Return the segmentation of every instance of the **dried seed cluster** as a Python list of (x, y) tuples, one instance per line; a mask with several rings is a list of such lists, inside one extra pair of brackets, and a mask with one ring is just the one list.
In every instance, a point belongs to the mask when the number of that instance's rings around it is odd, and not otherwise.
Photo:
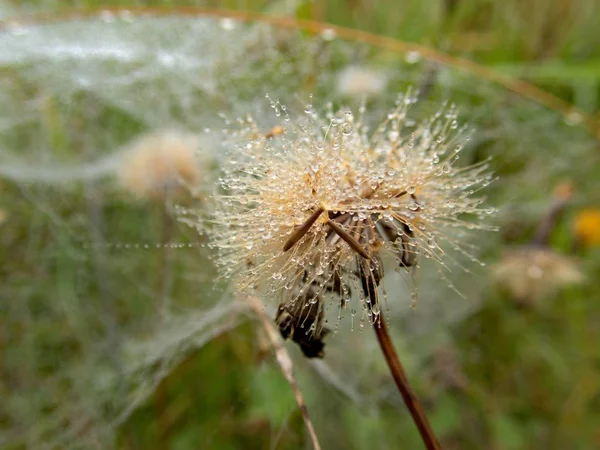
[(162, 201), (169, 197), (180, 198), (188, 194), (191, 188), (195, 187), (201, 180), (206, 163), (198, 158), (198, 139), (194, 135), (174, 130), (169, 130), (148, 133), (141, 136), (132, 143), (124, 155), (123, 162), (119, 169), (119, 175), (121, 183), (126, 190), (137, 197), (143, 199), (149, 199)]
[[(372, 305), (365, 289), (376, 288), (383, 276), (382, 257), (387, 254), (396, 260), (395, 266), (408, 271), (417, 266), (419, 257), (432, 258), (442, 264), (446, 244), (461, 252), (460, 244), (446, 233), (447, 227), (481, 228), (480, 219), (494, 210), (480, 207), (482, 200), (472, 195), (491, 181), (486, 162), (465, 168), (454, 167), (466, 139), (464, 128), (459, 128), (455, 107), (446, 107), (425, 122), (415, 123), (407, 117), (408, 108), (417, 98), (408, 94), (399, 98), (396, 107), (372, 133), (365, 123), (364, 105), (357, 114), (345, 109), (334, 112), (330, 106), (323, 115), (309, 105), (301, 116), (292, 121), (285, 107), (268, 98), (281, 123), (270, 131), (260, 129), (251, 116), (240, 121), (246, 141), (235, 150), (225, 167), (218, 194), (212, 244), (219, 252), (218, 262), (226, 276), (235, 276), (240, 290), (246, 292), (256, 289), (263, 295), (276, 296), (291, 317), (311, 319), (297, 321), (296, 328), (305, 326), (318, 336), (322, 327), (323, 297), (333, 293), (346, 307), (355, 291), (363, 306), (363, 313), (373, 321), (379, 312), (379, 305)], [(294, 333), (286, 324), (286, 334)]]

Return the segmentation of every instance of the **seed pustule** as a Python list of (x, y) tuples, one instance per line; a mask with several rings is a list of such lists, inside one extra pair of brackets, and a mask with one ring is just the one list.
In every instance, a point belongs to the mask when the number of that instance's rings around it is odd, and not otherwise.
[(371, 258), (367, 251), (350, 235), (338, 224), (330, 219), (328, 219), (327, 224), (355, 251), (361, 256), (367, 260), (370, 260)]
[(297, 228), (295, 230), (289, 238), (284, 245), (283, 250), (285, 252), (292, 248), (308, 231), (317, 220), (324, 211), (323, 207), (318, 209), (314, 211), (304, 223)]

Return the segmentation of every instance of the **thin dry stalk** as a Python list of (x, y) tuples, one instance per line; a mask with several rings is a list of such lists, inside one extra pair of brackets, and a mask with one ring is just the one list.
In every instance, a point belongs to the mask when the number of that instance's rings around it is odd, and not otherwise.
[(361, 271), (361, 279), (365, 295), (369, 296), (371, 308), (378, 307), (378, 313), (373, 323), (373, 328), (378, 339), (379, 344), (388, 366), (400, 393), (418, 429), (427, 450), (438, 450), (441, 448), (439, 443), (427, 418), (424, 410), (416, 395), (410, 385), (407, 377), (390, 337), (378, 296), (377, 286), (380, 280), (380, 273), (375, 272), (371, 275), (367, 268)]
[[(168, 313), (170, 289), (172, 274), (173, 251), (169, 244), (173, 241), (174, 229), (174, 223), (167, 204), (164, 202), (160, 206), (162, 218), (161, 255), (160, 253), (159, 267), (156, 272), (158, 274), (157, 281), (157, 295), (161, 300), (159, 307), (161, 314)], [(166, 449), (170, 448), (169, 441), (169, 437), (171, 425), (169, 420), (167, 408), (168, 398), (167, 379), (165, 377), (156, 387), (154, 399), (154, 404), (159, 427), (158, 436), (161, 448)]]
[(169, 206), (165, 200), (160, 206), (162, 218), (161, 255), (157, 272), (159, 275), (157, 282), (157, 295), (161, 300), (160, 305), (160, 313), (168, 313), (173, 273), (173, 262), (174, 252), (172, 246), (175, 230), (175, 226), (174, 219), (171, 213)]
[(379, 318), (373, 325), (381, 349), (395, 382), (412, 417), (420, 433), (426, 448), (429, 450), (439, 450), (441, 447), (433, 431), (423, 408), (410, 385), (408, 379), (395, 350), (382, 314), (381, 312)]
[(103, 12), (123, 12), (139, 16), (204, 16), (230, 18), (247, 22), (256, 21), (287, 29), (300, 29), (314, 33), (333, 32), (340, 38), (364, 43), (395, 52), (405, 53), (413, 51), (419, 52), (424, 59), (458, 69), (498, 84), (528, 99), (561, 113), (568, 120), (575, 115), (581, 119), (580, 123), (596, 137), (600, 137), (600, 120), (593, 116), (548, 92), (534, 85), (494, 70), (470, 60), (453, 56), (423, 45), (403, 41), (359, 30), (334, 25), (329, 23), (266, 15), (254, 12), (200, 7), (181, 7), (165, 9), (154, 7), (102, 7), (97, 9), (80, 9), (66, 10), (59, 13), (45, 13), (25, 15), (0, 21), (0, 30), (26, 25), (41, 25), (49, 23), (87, 18), (97, 16)]
[(321, 448), (313, 424), (311, 420), (305, 403), (293, 373), (293, 364), (290, 355), (281, 343), (281, 338), (264, 311), (264, 306), (260, 300), (256, 297), (248, 296), (246, 300), (251, 309), (254, 311), (259, 318), (262, 325), (274, 350), (278, 364), (282, 373), (291, 387), (293, 392), (299, 409), (301, 413), (309, 434), (314, 450), (321, 450)]

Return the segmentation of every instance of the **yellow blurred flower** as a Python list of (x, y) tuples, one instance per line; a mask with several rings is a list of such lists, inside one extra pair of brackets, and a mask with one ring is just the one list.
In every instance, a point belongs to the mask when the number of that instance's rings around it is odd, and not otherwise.
[(600, 245), (600, 209), (594, 208), (589, 208), (581, 211), (575, 218), (575, 234), (578, 240), (587, 247), (598, 246)]

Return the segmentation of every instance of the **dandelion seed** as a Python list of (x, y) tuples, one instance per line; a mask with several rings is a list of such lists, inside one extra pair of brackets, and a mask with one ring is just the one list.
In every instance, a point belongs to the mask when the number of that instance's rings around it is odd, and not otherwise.
[(340, 72), (337, 82), (337, 86), (340, 93), (352, 97), (377, 94), (381, 92), (386, 88), (388, 81), (387, 76), (381, 71), (359, 66), (350, 66)]
[(554, 190), (552, 194), (552, 201), (546, 213), (541, 219), (534, 237), (529, 245), (507, 251), (498, 263), (492, 266), (492, 275), (498, 285), (511, 294), (514, 301), (520, 306), (534, 306), (541, 298), (569, 285), (581, 283), (584, 279), (577, 260), (558, 253), (549, 247), (550, 236), (560, 214), (568, 204), (573, 194), (573, 186), (569, 183), (561, 183)]
[(119, 175), (121, 183), (125, 189), (137, 197), (155, 200), (163, 200), (169, 197), (180, 197), (185, 194), (189, 193), (190, 187), (194, 187), (200, 182), (202, 173), (201, 167), (203, 162), (198, 155), (198, 139), (193, 135), (175, 131), (166, 131), (147, 134), (135, 140), (125, 154), (123, 163), (119, 169)]
[(499, 263), (492, 268), (492, 273), (496, 282), (507, 290), (519, 304), (531, 306), (538, 302), (541, 298), (569, 285), (580, 283), (585, 279), (576, 260), (567, 256), (559, 254), (549, 248), (537, 247), (524, 247), (507, 252)]
[(472, 196), (491, 180), (486, 163), (463, 168), (455, 167), (457, 156), (465, 141), (464, 129), (456, 127), (456, 112), (453, 107), (407, 130), (405, 126), (408, 107), (414, 100), (408, 93), (372, 135), (368, 135), (363, 116), (357, 117), (347, 109), (326, 113), (323, 119), (313, 106), (309, 114), (283, 122), (277, 133), (261, 132), (253, 118), (244, 119), (244, 129), (235, 136), (248, 136), (248, 140), (238, 144), (233, 156), (234, 163), (225, 165), (216, 200), (212, 245), (219, 253), (217, 261), (226, 276), (235, 276), (240, 290), (247, 293), (257, 289), (261, 295), (281, 300), (283, 311), (299, 311), (295, 317), (321, 317), (320, 312), (326, 305), (325, 296), (341, 297), (341, 305), (347, 305), (353, 292), (357, 293), (364, 313), (373, 322), (377, 317), (365, 289), (377, 289), (383, 274), (383, 256), (392, 255), (397, 271), (413, 272), (420, 253), (444, 266), (444, 245), (461, 250), (461, 245), (444, 230), (453, 227), (472, 229), (487, 228), (478, 221), (493, 210), (481, 208), (482, 199)]

